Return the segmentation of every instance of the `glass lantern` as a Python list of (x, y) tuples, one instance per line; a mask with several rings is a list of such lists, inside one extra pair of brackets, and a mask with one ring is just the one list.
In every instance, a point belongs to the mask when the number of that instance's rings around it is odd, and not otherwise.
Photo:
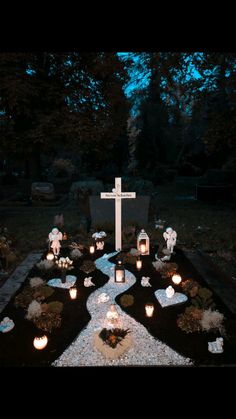
[(122, 261), (118, 261), (118, 262), (115, 266), (114, 278), (115, 282), (120, 283), (124, 283), (125, 281), (125, 269), (122, 263)]
[(143, 228), (137, 237), (137, 248), (140, 253), (142, 256), (151, 254), (150, 253), (150, 244), (149, 237), (145, 231)]

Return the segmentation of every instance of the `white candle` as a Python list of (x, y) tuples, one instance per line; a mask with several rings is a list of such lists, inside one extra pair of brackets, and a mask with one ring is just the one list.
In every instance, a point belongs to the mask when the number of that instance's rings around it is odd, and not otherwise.
[(74, 288), (70, 288), (69, 291), (71, 299), (76, 299), (77, 295), (77, 288), (73, 287)]
[(153, 304), (146, 304), (145, 307), (146, 315), (147, 317), (151, 317), (153, 316), (154, 308)]
[(145, 244), (141, 244), (140, 246), (140, 250), (143, 255), (146, 251), (146, 245)]
[(95, 246), (93, 245), (91, 245), (89, 249), (91, 254), (93, 254), (95, 251)]
[(123, 277), (124, 273), (123, 270), (117, 270), (116, 273), (116, 282), (123, 282)]
[(141, 260), (137, 260), (136, 262), (136, 266), (137, 270), (140, 270), (142, 267), (142, 261)]

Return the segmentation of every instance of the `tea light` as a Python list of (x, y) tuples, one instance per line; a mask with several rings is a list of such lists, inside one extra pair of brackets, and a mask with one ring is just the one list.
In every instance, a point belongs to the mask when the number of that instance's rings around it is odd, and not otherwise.
[(71, 299), (76, 299), (77, 295), (77, 288), (75, 287), (71, 287), (69, 290), (69, 292)]
[(50, 261), (54, 260), (54, 253), (51, 251), (49, 251), (46, 256), (46, 259)]
[(89, 248), (90, 253), (93, 254), (95, 251), (95, 246), (93, 245), (92, 244)]
[(178, 285), (179, 284), (181, 283), (182, 279), (180, 275), (176, 274), (175, 273), (172, 277), (172, 279), (173, 283)]
[(47, 345), (48, 341), (48, 339), (46, 335), (45, 335), (41, 337), (35, 337), (33, 343), (34, 347), (39, 350), (40, 350), (44, 349)]
[(136, 266), (137, 270), (140, 270), (142, 267), (142, 260), (138, 259), (136, 261)]
[(146, 316), (148, 317), (152, 317), (153, 315), (154, 309), (154, 305), (152, 304), (146, 304), (145, 306)]

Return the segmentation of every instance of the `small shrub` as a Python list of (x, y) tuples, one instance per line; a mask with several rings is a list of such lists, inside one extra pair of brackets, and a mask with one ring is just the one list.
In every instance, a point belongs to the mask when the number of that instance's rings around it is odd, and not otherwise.
[(72, 260), (74, 260), (79, 258), (84, 255), (82, 253), (79, 249), (76, 248), (74, 249), (70, 252), (70, 256)]
[(85, 260), (80, 268), (83, 272), (87, 273), (87, 274), (95, 270), (96, 268), (96, 266), (94, 262), (90, 260)]
[(48, 270), (52, 269), (55, 266), (53, 261), (50, 261), (46, 259), (44, 260), (42, 260), (38, 263), (35, 265), (39, 268), (38, 269), (47, 271)]
[(214, 308), (215, 306), (215, 304), (212, 297), (213, 293), (209, 290), (207, 288), (201, 287), (200, 289), (199, 287), (198, 293), (195, 297), (191, 299), (192, 304), (196, 307), (203, 309)]
[(26, 316), (27, 321), (28, 320), (33, 320), (35, 318), (40, 316), (42, 312), (41, 304), (39, 303), (35, 300), (33, 300), (29, 305)]
[(182, 288), (184, 293), (190, 296), (191, 297), (195, 297), (198, 293), (198, 289), (199, 291), (200, 286), (197, 281), (196, 281), (192, 279), (189, 279), (181, 283)]
[(197, 332), (201, 331), (201, 323), (200, 323), (202, 316), (202, 310), (192, 306), (186, 308), (185, 312), (178, 316), (177, 323), (177, 324), (179, 328), (187, 333), (190, 333)]
[(14, 305), (18, 308), (19, 307), (23, 308), (27, 308), (34, 298), (34, 290), (32, 287), (28, 286), (26, 286), (21, 293), (16, 296), (14, 301)]
[(35, 287), (42, 286), (45, 282), (42, 278), (38, 277), (34, 277), (30, 279), (30, 285), (31, 287)]
[(51, 333), (52, 329), (55, 328), (59, 328), (61, 325), (61, 318), (60, 314), (56, 313), (48, 312), (43, 312), (40, 317), (33, 319), (35, 326), (44, 331)]
[(47, 312), (57, 313), (60, 314), (62, 312), (63, 308), (63, 303), (62, 303), (58, 301), (52, 301), (47, 304), (48, 308), (47, 306)]
[(126, 295), (121, 296), (120, 300), (120, 304), (124, 307), (132, 306), (134, 303), (134, 299), (133, 295), (128, 294), (124, 294)]
[(37, 288), (34, 294), (34, 298), (38, 301), (42, 301), (48, 298), (54, 293), (54, 289), (51, 287), (47, 286), (43, 286), (41, 287), (37, 287)]
[(219, 330), (221, 331), (223, 329), (223, 325), (224, 315), (221, 313), (217, 311), (213, 311), (209, 309), (210, 310), (205, 310), (203, 311), (203, 315), (201, 320), (201, 324), (202, 328), (204, 331)]

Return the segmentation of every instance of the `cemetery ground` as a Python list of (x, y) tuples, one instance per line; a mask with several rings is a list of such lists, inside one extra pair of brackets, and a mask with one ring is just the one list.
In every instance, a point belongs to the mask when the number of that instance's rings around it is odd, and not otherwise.
[[(198, 333), (186, 334), (177, 327), (176, 318), (183, 310), (182, 305), (174, 307), (169, 310), (163, 309), (159, 324), (154, 321), (158, 318), (146, 319), (143, 310), (139, 310), (140, 304), (144, 305), (148, 301), (153, 302), (153, 294), (156, 289), (168, 286), (170, 281), (160, 279), (158, 273), (151, 268), (151, 260), (154, 260), (154, 248), (158, 245), (164, 245), (163, 234), (163, 229), (155, 229), (155, 218), (164, 221), (164, 228), (171, 225), (178, 233), (176, 256), (172, 260), (179, 264), (179, 273), (185, 277), (197, 279), (203, 287), (208, 285), (205, 281), (182, 255), (181, 251), (202, 251), (230, 278), (236, 278), (236, 241), (234, 233), (236, 203), (220, 202), (213, 204), (198, 201), (194, 199), (196, 178), (177, 178), (174, 184), (156, 186), (156, 193), (151, 197), (150, 220), (148, 225), (145, 229), (150, 237), (152, 245), (152, 255), (146, 259), (146, 266), (142, 274), (158, 277), (158, 283), (151, 279), (152, 288), (144, 288), (140, 286), (140, 280), (123, 294), (133, 294), (135, 302), (132, 306), (122, 307), (122, 310), (146, 327), (150, 334), (164, 342), (185, 357), (192, 357), (196, 365), (236, 365), (234, 350), (236, 342), (236, 333), (235, 316), (231, 316), (228, 308), (218, 296), (214, 294), (214, 300), (220, 312), (228, 318), (226, 328), (231, 340), (225, 340), (225, 350), (223, 354), (214, 355), (207, 352), (207, 341), (212, 341), (219, 335), (211, 334), (205, 336)], [(81, 299), (73, 302), (68, 299), (68, 295), (60, 289), (55, 289), (53, 296), (49, 297), (48, 302), (58, 300), (64, 304), (64, 314), (61, 328), (52, 331), (48, 347), (45, 351), (32, 351), (32, 340), (37, 331), (34, 324), (24, 319), (22, 308), (15, 309), (12, 299), (9, 305), (9, 312), (4, 311), (4, 316), (15, 317), (18, 309), (22, 311), (19, 320), (19, 329), (15, 328), (16, 336), (24, 343), (24, 335), (27, 340), (27, 344), (20, 343), (17, 357), (15, 356), (11, 332), (1, 335), (7, 343), (6, 349), (13, 347), (2, 363), (7, 366), (12, 359), (12, 365), (29, 365), (48, 366), (58, 357), (83, 329), (90, 320), (90, 316), (85, 307), (87, 297), (97, 288), (104, 286), (108, 279), (103, 273), (96, 270), (93, 274), (95, 287), (88, 288), (78, 287)], [(68, 235), (68, 239), (87, 245), (91, 242), (91, 231), (87, 232), (87, 221), (89, 229), (89, 216), (86, 205), (82, 207), (75, 203), (72, 207), (66, 199), (60, 206), (42, 207), (33, 206), (20, 208), (14, 207), (8, 208), (0, 207), (1, 225), (8, 228), (14, 239), (17, 259), (9, 269), (9, 273), (32, 251), (45, 252), (47, 247), (46, 240), (56, 214), (63, 213), (65, 221), (65, 230)], [(107, 225), (106, 251), (112, 252), (114, 248), (114, 233), (112, 228)], [(138, 281), (140, 276), (131, 265), (127, 264), (125, 268), (134, 273)], [(123, 244), (127, 250), (131, 247), (136, 247), (136, 241)], [(35, 267), (27, 277), (40, 276)], [(116, 303), (120, 305), (121, 293), (116, 299)], [(157, 300), (155, 301), (155, 311), (159, 312)], [(72, 314), (76, 322), (71, 323), (69, 319)], [(4, 284), (7, 278), (2, 278), (0, 286)], [(76, 266), (76, 274), (82, 261)], [(47, 272), (44, 279), (49, 279)], [(111, 261), (115, 263), (115, 256)]]

